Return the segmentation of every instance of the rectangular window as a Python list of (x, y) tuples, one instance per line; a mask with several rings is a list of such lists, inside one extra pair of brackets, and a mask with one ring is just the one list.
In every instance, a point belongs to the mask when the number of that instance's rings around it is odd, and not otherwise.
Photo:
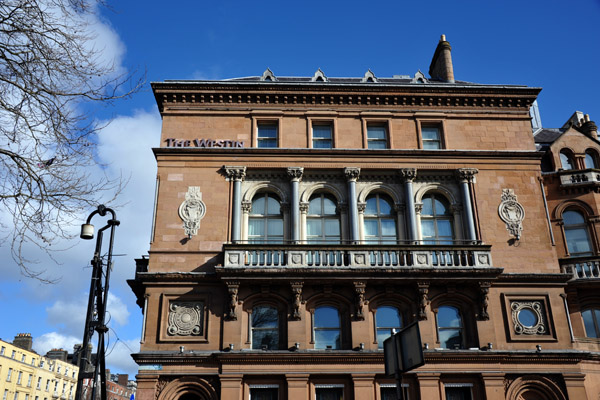
[(50, 381), (48, 378), (46, 381), (45, 391), (49, 391), (49, 385)]
[(36, 387), (38, 390), (41, 389), (41, 385), (42, 379), (43, 378), (39, 377), (37, 382), (37, 386)]
[(367, 124), (367, 144), (368, 149), (387, 149), (388, 147), (387, 129), (385, 125), (381, 124)]
[(5, 353), (5, 348), (3, 345), (0, 349), (0, 355), (4, 355)]
[(445, 384), (445, 388), (446, 400), (472, 400), (472, 384)]
[(330, 149), (333, 147), (332, 136), (332, 125), (329, 123), (313, 123), (312, 130), (312, 147), (318, 149)]
[(21, 360), (23, 362), (25, 362), (26, 358), (26, 356), (27, 355), (23, 354)]
[(322, 385), (324, 386), (318, 385), (320, 386), (315, 386), (315, 400), (343, 400), (343, 385), (341, 388), (337, 385)]
[(16, 353), (15, 349), (14, 351), (13, 349), (11, 356), (12, 359), (15, 359)]
[(31, 373), (30, 375), (29, 373), (27, 387), (31, 387), (32, 377)]
[(29, 394), (26, 394), (25, 396), (25, 400), (29, 400)]
[(442, 149), (442, 144), (440, 130), (439, 126), (422, 126), (421, 129), (422, 141), (423, 149), (427, 150), (436, 149)]
[(17, 380), (17, 384), (20, 385), (21, 383), (22, 377), (22, 373), (23, 372), (19, 371)]
[(5, 389), (3, 396), (3, 400), (6, 400), (8, 395), (8, 389)]
[(13, 399), (16, 400), (18, 400), (18, 397), (19, 393), (17, 392), (15, 392), (14, 397)]
[(272, 387), (272, 385), (257, 385), (250, 387), (250, 395), (249, 400), (278, 400), (278, 387)]
[(11, 381), (12, 369), (13, 368), (9, 368), (8, 370), (7, 377), (6, 381), (9, 382)]
[[(396, 385), (392, 384), (382, 384), (380, 386), (381, 400), (397, 400), (396, 391)], [(410, 400), (408, 389), (408, 384), (402, 384), (402, 388), (404, 400)]]
[(40, 360), (39, 366), (41, 369), (44, 365), (44, 360)]
[(262, 148), (274, 148), (278, 147), (278, 126), (277, 122), (259, 122), (257, 126), (257, 147)]

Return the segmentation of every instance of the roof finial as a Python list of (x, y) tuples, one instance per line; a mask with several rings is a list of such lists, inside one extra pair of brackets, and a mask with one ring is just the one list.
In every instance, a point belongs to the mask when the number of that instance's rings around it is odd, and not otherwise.
[(447, 35), (443, 34), (441, 36), (441, 41), (446, 41), (446, 36)]

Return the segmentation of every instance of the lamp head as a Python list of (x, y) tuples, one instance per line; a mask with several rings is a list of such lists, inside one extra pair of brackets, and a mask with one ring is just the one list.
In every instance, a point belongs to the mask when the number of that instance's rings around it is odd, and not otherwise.
[(80, 238), (85, 240), (89, 240), (93, 239), (94, 235), (94, 225), (90, 224), (82, 224)]

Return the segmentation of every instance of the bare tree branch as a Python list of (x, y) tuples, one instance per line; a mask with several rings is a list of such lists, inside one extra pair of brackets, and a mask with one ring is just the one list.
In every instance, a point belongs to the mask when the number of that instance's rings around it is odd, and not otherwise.
[(139, 90), (145, 79), (119, 70), (114, 61), (105, 59), (105, 49), (98, 48), (92, 26), (101, 3), (91, 0), (1, 0), (0, 5), (0, 218), (1, 246), (10, 246), (12, 255), (24, 275), (46, 281), (44, 270), (37, 270), (28, 255), (32, 245), (44, 250), (52, 257), (51, 246), (61, 239), (69, 237), (69, 228), (80, 215), (94, 208), (100, 202), (114, 197), (122, 187), (123, 180), (92, 176), (90, 172), (98, 164), (96, 155), (97, 135), (101, 127), (88, 112), (94, 104), (110, 104), (116, 100), (127, 97)]

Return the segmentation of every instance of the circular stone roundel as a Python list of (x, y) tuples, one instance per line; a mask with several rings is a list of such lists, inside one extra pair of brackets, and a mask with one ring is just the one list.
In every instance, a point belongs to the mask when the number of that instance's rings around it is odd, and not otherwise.
[(190, 335), (199, 335), (201, 331), (201, 305), (192, 303), (171, 303), (169, 306), (169, 321), (168, 334), (173, 335), (187, 336)]

